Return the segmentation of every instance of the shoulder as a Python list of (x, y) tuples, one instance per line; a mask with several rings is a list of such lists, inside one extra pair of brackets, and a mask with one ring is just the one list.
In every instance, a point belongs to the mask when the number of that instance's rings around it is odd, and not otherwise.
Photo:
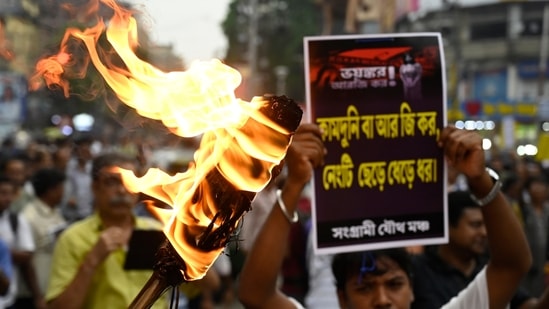
[(34, 199), (23, 206), (22, 211), (21, 209), (20, 213), (24, 218), (29, 219), (33, 218), (37, 216), (38, 216), (37, 211), (36, 201)]
[(30, 201), (24, 205), (22, 209), (19, 213), (24, 216), (26, 217), (35, 212), (34, 205), (34, 200), (32, 200)]
[(94, 229), (99, 229), (100, 223), (99, 219), (94, 216), (96, 215), (92, 215), (83, 219), (76, 221), (70, 225), (68, 229), (66, 230), (74, 230), (74, 232), (81, 231), (81, 230), (86, 231)]
[(435, 252), (435, 248), (426, 248), (425, 252), (420, 254), (411, 256), (411, 260), (412, 272), (414, 273), (413, 280), (415, 285), (422, 285), (430, 290), (433, 282), (440, 282), (446, 280), (448, 276), (452, 273), (447, 264), (441, 260), (437, 253)]
[(17, 224), (18, 224), (16, 229), (18, 234), (20, 231), (24, 233), (26, 232), (30, 232), (31, 231), (30, 220), (22, 213), (11, 213), (10, 216), (15, 216), (13, 217), (17, 219)]

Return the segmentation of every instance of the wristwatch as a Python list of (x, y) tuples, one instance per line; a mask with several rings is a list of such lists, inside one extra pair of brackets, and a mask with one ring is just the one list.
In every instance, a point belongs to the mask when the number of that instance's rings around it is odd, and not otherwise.
[(480, 206), (484, 206), (492, 201), (497, 195), (502, 185), (502, 183), (498, 174), (492, 169), (486, 166), (486, 170), (494, 182), (494, 184), (492, 188), (488, 194), (484, 197), (480, 199), (475, 196), (475, 195), (471, 193), (470, 196), (473, 201)]

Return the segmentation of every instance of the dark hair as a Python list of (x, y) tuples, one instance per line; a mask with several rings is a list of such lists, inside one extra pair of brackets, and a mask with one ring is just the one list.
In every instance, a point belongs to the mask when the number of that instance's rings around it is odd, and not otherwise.
[(30, 162), (30, 158), (26, 153), (22, 152), (13, 152), (15, 153), (6, 154), (0, 157), (0, 170), (1, 172), (5, 172), (7, 167), (11, 162), (16, 161), (21, 161), (26, 164)]
[(448, 197), (449, 219), (449, 224), (454, 227), (457, 226), (458, 222), (462, 215), (464, 210), (467, 208), (480, 208), (480, 206), (473, 201), (468, 191), (455, 191), (449, 193)]
[(357, 274), (361, 274), (363, 275), (370, 274), (377, 276), (384, 274), (387, 270), (383, 269), (379, 269), (374, 266), (377, 260), (382, 257), (387, 257), (396, 263), (406, 274), (412, 283), (412, 268), (410, 256), (404, 248), (394, 248), (392, 249), (387, 249), (368, 251), (345, 253), (340, 253), (335, 255), (332, 262), (332, 271), (335, 279), (335, 283), (338, 290), (343, 290), (346, 282), (351, 277)]
[(57, 169), (51, 168), (44, 168), (35, 172), (31, 179), (31, 182), (36, 196), (41, 197), (51, 189), (54, 188), (65, 181), (66, 177), (65, 173)]
[(99, 155), (93, 159), (92, 166), (92, 178), (94, 181), (98, 179), (99, 173), (103, 168), (116, 166), (127, 163), (136, 165), (136, 161), (131, 157), (121, 153), (115, 152), (111, 152), (109, 153), (104, 153)]

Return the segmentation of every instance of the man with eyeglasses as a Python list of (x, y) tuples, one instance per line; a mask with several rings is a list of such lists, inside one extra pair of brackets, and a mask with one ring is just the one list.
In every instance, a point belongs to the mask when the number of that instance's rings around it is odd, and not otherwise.
[[(123, 185), (121, 174), (117, 172), (116, 167), (132, 170), (136, 170), (136, 161), (117, 153), (101, 154), (93, 160), (91, 189), (94, 197), (94, 214), (73, 224), (61, 234), (54, 251), (51, 273), (46, 299), (50, 308), (127, 308), (152, 274), (152, 270), (125, 269), (124, 264), (126, 259), (129, 240), (134, 230), (161, 229), (160, 223), (150, 218), (134, 216), (133, 209), (138, 200), (137, 195), (130, 192)], [(166, 299), (160, 298), (152, 308), (167, 308)]]

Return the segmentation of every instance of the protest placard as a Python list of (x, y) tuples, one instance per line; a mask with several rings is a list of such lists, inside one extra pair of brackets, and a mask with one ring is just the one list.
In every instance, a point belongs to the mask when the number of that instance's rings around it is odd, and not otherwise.
[(441, 36), (437, 33), (305, 37), (304, 41), (307, 101), (307, 110), (312, 122), (318, 124), (323, 131), (323, 139), (328, 151), (324, 166), (315, 172), (313, 183), (312, 232), (315, 252), (319, 254), (440, 243), (447, 242), (447, 216), (446, 175), (443, 154), (436, 142), (446, 122), (446, 91), (444, 59)]

